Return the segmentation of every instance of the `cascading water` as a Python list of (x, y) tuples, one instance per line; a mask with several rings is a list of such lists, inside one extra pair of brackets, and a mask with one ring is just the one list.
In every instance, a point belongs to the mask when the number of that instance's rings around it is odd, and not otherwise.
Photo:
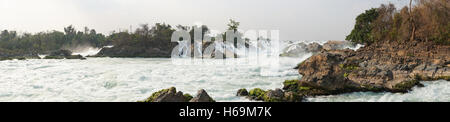
[(101, 48), (93, 47), (81, 47), (74, 49), (72, 49), (73, 53), (73, 55), (82, 55), (84, 57), (89, 56), (93, 56), (97, 54), (104, 48), (111, 48), (114, 46), (105, 46)]

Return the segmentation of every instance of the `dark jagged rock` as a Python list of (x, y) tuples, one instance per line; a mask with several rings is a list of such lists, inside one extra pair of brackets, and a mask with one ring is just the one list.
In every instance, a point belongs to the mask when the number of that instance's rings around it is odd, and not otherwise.
[(80, 55), (72, 55), (64, 57), (67, 59), (78, 59), (85, 60), (87, 59)]
[(113, 47), (109, 48), (104, 48), (100, 50), (100, 52), (94, 57), (142, 57), (146, 58), (155, 57), (165, 57), (163, 58), (171, 57), (171, 53), (173, 49), (178, 44), (175, 42), (170, 42), (170, 40), (160, 40), (156, 41), (140, 41), (132, 43), (127, 43), (120, 45), (114, 45)]
[(44, 59), (78, 59), (85, 60), (86, 58), (80, 55), (72, 55), (72, 52), (68, 50), (59, 50), (51, 52), (48, 56), (45, 56)]
[(212, 99), (207, 93), (204, 89), (200, 89), (202, 90), (199, 90), (196, 97), (192, 98), (189, 102), (214, 102), (216, 101)]
[(239, 89), (237, 92), (236, 96), (248, 96), (249, 93), (248, 92), (246, 89)]
[(215, 102), (206, 92), (205, 90), (199, 90), (199, 91), (196, 97), (193, 97), (189, 94), (183, 94), (183, 92), (179, 91), (177, 92), (175, 87), (170, 87), (172, 88), (164, 89), (163, 89), (157, 92), (155, 92), (149, 97), (143, 101), (137, 101), (140, 102)]
[(59, 56), (64, 57), (69, 56), (73, 53), (71, 51), (67, 50), (56, 50), (58, 51), (54, 51), (49, 54), (49, 56)]

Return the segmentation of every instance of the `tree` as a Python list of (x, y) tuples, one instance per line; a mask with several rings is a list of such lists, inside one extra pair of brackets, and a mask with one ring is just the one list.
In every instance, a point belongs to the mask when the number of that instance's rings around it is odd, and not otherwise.
[(240, 22), (238, 22), (232, 19), (230, 19), (228, 25), (227, 23), (228, 27), (228, 30), (234, 30), (232, 31), (236, 32), (240, 24)]
[(412, 1), (414, 0), (410, 0), (409, 7), (410, 22), (411, 24), (412, 30), (411, 34), (410, 41), (413, 41), (415, 38), (416, 27), (414, 23), (415, 23), (414, 20), (413, 14), (412, 11)]
[(373, 42), (374, 42), (373, 35), (372, 37), (371, 32), (373, 27), (372, 23), (378, 18), (379, 14), (376, 8), (373, 8), (369, 10), (364, 11), (366, 12), (357, 16), (356, 21), (356, 23), (353, 30), (352, 29), (351, 34), (346, 37), (346, 40), (353, 41), (351, 42), (363, 44), (365, 43), (369, 44)]

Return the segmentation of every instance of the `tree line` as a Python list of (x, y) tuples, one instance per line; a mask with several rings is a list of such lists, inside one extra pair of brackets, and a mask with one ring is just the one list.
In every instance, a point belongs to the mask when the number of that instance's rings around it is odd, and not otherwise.
[(373, 8), (368, 10), (356, 17), (356, 23), (353, 30), (345, 39), (356, 43), (369, 44), (378, 41), (432, 41), (441, 44), (450, 45), (449, 35), (450, 37), (450, 18), (449, 14), (450, 10), (450, 2), (447, 0), (415, 0), (416, 4), (412, 7), (412, 0), (409, 7), (406, 6), (399, 10), (392, 4), (382, 5), (378, 8)]
[[(7, 52), (32, 53), (47, 53), (51, 51), (73, 47), (81, 46), (104, 47), (102, 46), (113, 45), (118, 47), (137, 48), (152, 48), (157, 47), (161, 49), (167, 48), (170, 49), (176, 45), (176, 43), (171, 42), (172, 33), (178, 29), (186, 30), (190, 33), (191, 37), (194, 37), (194, 29), (201, 29), (203, 35), (209, 33), (209, 29), (206, 25), (198, 26), (188, 26), (178, 25), (174, 27), (168, 24), (162, 23), (157, 23), (151, 27), (149, 24), (142, 24), (132, 32), (125, 31), (123, 32), (117, 32), (113, 31), (110, 35), (106, 35), (99, 33), (97, 33), (95, 29), (90, 29), (86, 27), (81, 31), (77, 30), (71, 25), (64, 28), (64, 32), (53, 30), (55, 31), (40, 32), (35, 34), (27, 33), (19, 34), (15, 31), (3, 30), (0, 34), (0, 50), (4, 52), (9, 51)], [(238, 30), (239, 22), (230, 19), (229, 30)]]

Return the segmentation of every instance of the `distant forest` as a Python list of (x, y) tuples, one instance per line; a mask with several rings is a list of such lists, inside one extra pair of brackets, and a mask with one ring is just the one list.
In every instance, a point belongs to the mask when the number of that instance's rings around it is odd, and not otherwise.
[(95, 29), (90, 29), (85, 27), (83, 31), (76, 30), (73, 26), (69, 26), (64, 28), (64, 32), (56, 31), (45, 32), (41, 32), (34, 34), (27, 33), (19, 34), (15, 31), (3, 30), (0, 35), (0, 51), (8, 51), (28, 53), (46, 53), (49, 51), (79, 46), (83, 46), (102, 47), (108, 45), (120, 45), (124, 43), (147, 42), (166, 41), (170, 41), (171, 35), (175, 30), (169, 25), (157, 23), (155, 26), (151, 27), (147, 24), (143, 24), (132, 33), (128, 32), (112, 32), (112, 34), (107, 36), (101, 33), (97, 33)]
[[(163, 49), (174, 47), (174, 43), (171, 40), (172, 33), (177, 29), (188, 31), (193, 38), (194, 33), (194, 29), (201, 29), (203, 34), (208, 33), (209, 29), (206, 25), (196, 26), (188, 26), (178, 25), (174, 27), (168, 24), (157, 23), (153, 26), (146, 24), (142, 24), (133, 32), (117, 32), (113, 31), (110, 35), (106, 35), (99, 33), (97, 33), (95, 29), (90, 29), (86, 27), (81, 31), (77, 30), (71, 25), (64, 28), (64, 32), (57, 31), (55, 30), (47, 32), (41, 32), (34, 34), (27, 33), (19, 34), (15, 31), (3, 30), (0, 35), (0, 54), (36, 54), (49, 53), (49, 52), (61, 49), (69, 49), (73, 47), (83, 46), (100, 47), (111, 45), (118, 47), (124, 47), (128, 49), (137, 49), (158, 47), (164, 50), (172, 50), (170, 49)], [(230, 19), (230, 23), (228, 25), (228, 30), (233, 30), (237, 31), (240, 23)]]

